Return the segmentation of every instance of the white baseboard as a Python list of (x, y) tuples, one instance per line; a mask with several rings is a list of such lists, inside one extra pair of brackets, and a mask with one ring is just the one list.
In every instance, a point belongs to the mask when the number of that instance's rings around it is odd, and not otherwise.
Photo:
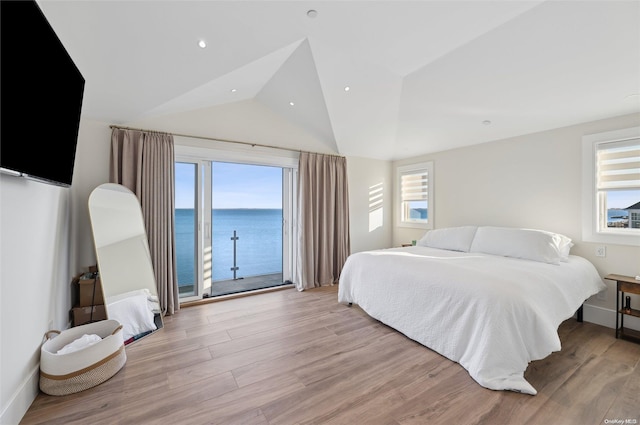
[[(614, 310), (604, 308), (587, 304), (584, 304), (583, 313), (584, 311), (584, 321), (615, 329), (616, 319), (616, 314)], [(624, 322), (625, 328), (628, 328), (640, 331), (640, 318), (632, 316), (625, 315)]]
[(0, 416), (0, 424), (5, 425), (18, 425), (35, 399), (39, 392), (39, 365), (34, 368), (18, 390), (14, 394), (6, 406), (2, 406), (4, 409)]

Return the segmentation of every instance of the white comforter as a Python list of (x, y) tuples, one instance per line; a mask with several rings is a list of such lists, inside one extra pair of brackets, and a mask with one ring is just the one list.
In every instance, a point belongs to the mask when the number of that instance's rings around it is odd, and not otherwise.
[(355, 253), (347, 259), (340, 277), (338, 299), (340, 303), (355, 303), (372, 317), (380, 321), (463, 366), (480, 385), (495, 390), (509, 390), (532, 394), (538, 393), (524, 378), (524, 373), (530, 361), (541, 359), (562, 348), (557, 331), (561, 322), (571, 317), (585, 300), (606, 287), (593, 265), (584, 258), (571, 255), (568, 261), (557, 265), (485, 254), (466, 253), (414, 246)]

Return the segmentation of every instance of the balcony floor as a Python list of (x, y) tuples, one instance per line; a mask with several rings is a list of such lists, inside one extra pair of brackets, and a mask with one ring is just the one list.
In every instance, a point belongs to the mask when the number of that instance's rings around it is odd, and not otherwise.
[[(271, 274), (245, 277), (234, 280), (213, 281), (211, 292), (206, 294), (204, 298), (208, 298), (239, 293), (285, 285), (282, 273)], [(193, 285), (178, 286), (181, 296), (188, 296), (193, 294)]]
[(234, 280), (214, 281), (212, 284), (211, 297), (231, 294), (284, 285), (282, 273), (273, 274), (245, 277), (240, 279)]

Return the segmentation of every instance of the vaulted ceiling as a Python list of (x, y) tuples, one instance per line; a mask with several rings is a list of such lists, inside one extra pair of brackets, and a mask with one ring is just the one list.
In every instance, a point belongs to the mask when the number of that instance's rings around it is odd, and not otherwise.
[(82, 117), (114, 124), (189, 134), (380, 159), (398, 159), (640, 111), (640, 2), (611, 0), (527, 1), (185, 1), (85, 1), (39, 0), (42, 9), (86, 80)]

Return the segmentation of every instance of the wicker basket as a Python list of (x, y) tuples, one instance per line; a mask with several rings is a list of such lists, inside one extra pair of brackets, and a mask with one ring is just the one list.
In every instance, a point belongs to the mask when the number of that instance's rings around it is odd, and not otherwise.
[[(46, 340), (41, 347), (40, 374), (39, 387), (44, 393), (57, 396), (66, 395), (82, 391), (96, 386), (112, 377), (126, 364), (126, 357), (121, 324), (114, 320), (103, 320), (67, 329), (61, 332), (54, 330), (45, 333)], [(57, 354), (58, 350), (85, 334), (97, 334), (102, 340), (90, 346), (75, 352), (64, 354)], [(51, 334), (59, 334), (52, 338)]]

